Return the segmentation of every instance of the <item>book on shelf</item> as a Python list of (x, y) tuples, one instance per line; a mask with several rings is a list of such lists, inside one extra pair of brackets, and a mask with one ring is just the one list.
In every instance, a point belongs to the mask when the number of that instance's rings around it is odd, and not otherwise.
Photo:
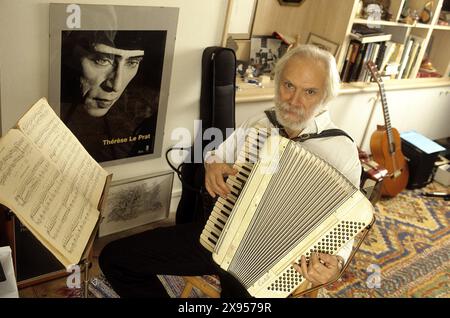
[(361, 82), (365, 81), (367, 73), (368, 73), (367, 64), (368, 61), (370, 61), (375, 47), (374, 44), (376, 43), (369, 43), (368, 42), (366, 51), (362, 59), (361, 63), (361, 67), (358, 76), (359, 77), (355, 80)]
[(410, 56), (407, 62), (402, 78), (409, 78), (411, 77), (413, 68), (417, 60), (418, 51), (421, 45), (416, 42), (414, 42), (412, 46)]
[(400, 63), (403, 53), (405, 45), (400, 43), (391, 42), (392, 44), (389, 50), (388, 55), (384, 61), (382, 65), (383, 75), (388, 76), (392, 79), (393, 79), (398, 75), (400, 67)]
[(9, 208), (20, 221), (66, 268), (83, 260), (89, 252), (96, 234), (112, 176), (95, 161), (52, 109), (44, 97), (32, 106), (8, 132), (0, 138), (0, 203)]
[(348, 46), (346, 56), (343, 63), (340, 75), (343, 82), (350, 82), (357, 81), (366, 82), (370, 80), (369, 70), (365, 67), (368, 61), (372, 61), (379, 67), (387, 64), (387, 60), (385, 60), (385, 55), (390, 54), (391, 47), (390, 34), (385, 34), (377, 33), (377, 41), (367, 40), (367, 37), (361, 37), (354, 34), (350, 34), (350, 42)]
[(363, 24), (359, 23), (356, 23), (352, 25), (352, 27), (351, 32), (356, 34), (365, 35), (375, 35), (384, 34), (384, 31), (379, 27), (375, 27), (372, 25)]
[(394, 79), (397, 74), (398, 74), (399, 68), (399, 64), (395, 63), (388, 63), (386, 66), (384, 71), (382, 75), (386, 76), (386, 79)]
[(396, 48), (396, 43), (395, 43), (391, 41), (386, 41), (388, 42), (385, 42), (386, 47), (384, 51), (384, 55), (382, 59), (381, 64), (379, 68), (380, 72), (382, 72), (383, 73), (386, 67), (386, 66), (390, 60)]
[(413, 42), (413, 40), (409, 38), (405, 44), (405, 49), (404, 47), (403, 53), (400, 62), (399, 74), (398, 72), (397, 77), (399, 79), (403, 78), (403, 74), (405, 70), (408, 60), (409, 58), (410, 60), (410, 54)]
[[(378, 57), (380, 48), (381, 47), (381, 43), (373, 43), (373, 45), (371, 53), (365, 65), (367, 66), (367, 62), (371, 61), (376, 64), (376, 61)], [(368, 82), (370, 81), (371, 77), (370, 71), (369, 71), (367, 67), (365, 67), (363, 81)]]
[(349, 78), (349, 82), (357, 81), (363, 66), (363, 60), (367, 50), (368, 46), (367, 42), (366, 44), (361, 44), (358, 51), (355, 62), (351, 69)]
[(408, 60), (404, 74), (404, 78), (411, 78), (413, 74), (412, 73), (414, 66), (417, 62), (419, 53), (420, 53), (420, 49), (425, 39), (421, 37), (414, 35), (410, 35), (410, 37), (413, 41), (413, 42), (410, 55), (410, 59)]
[(350, 72), (356, 60), (357, 55), (359, 50), (360, 43), (356, 41), (352, 40), (347, 50), (346, 58), (343, 65), (340, 76), (341, 76), (341, 80), (344, 82), (349, 82)]
[(380, 28), (371, 27), (367, 25), (363, 24), (354, 24), (351, 30), (350, 37), (359, 41), (362, 43), (380, 42), (387, 41), (391, 40), (392, 34), (386, 33)]
[(351, 33), (349, 34), (350, 38), (355, 39), (361, 42), (361, 43), (365, 43), (382, 42), (391, 40), (392, 36), (391, 34), (382, 34), (364, 35), (355, 33)]
[(381, 42), (380, 45), (379, 50), (377, 54), (376, 58), (374, 62), (377, 66), (378, 70), (382, 71), (381, 66), (383, 60), (386, 53), (387, 43), (388, 42)]

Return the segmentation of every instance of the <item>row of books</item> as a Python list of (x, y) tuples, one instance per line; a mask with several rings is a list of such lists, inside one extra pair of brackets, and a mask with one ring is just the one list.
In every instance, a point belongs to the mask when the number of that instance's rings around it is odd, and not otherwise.
[(413, 35), (409, 35), (403, 47), (404, 48), (399, 68), (399, 71), (396, 77), (398, 79), (411, 78), (414, 65), (416, 65), (418, 61), (417, 60), (420, 50), (423, 44), (424, 38), (417, 36)]
[(370, 34), (360, 34), (356, 32), (350, 34), (351, 40), (347, 49), (346, 57), (341, 70), (341, 78), (343, 82), (370, 82), (370, 73), (366, 67), (367, 62), (371, 61), (376, 64), (379, 71), (384, 78), (398, 79), (411, 78), (414, 65), (416, 65), (418, 56), (424, 39), (414, 35), (410, 35), (404, 43), (398, 43), (391, 40), (392, 35), (380, 33)]

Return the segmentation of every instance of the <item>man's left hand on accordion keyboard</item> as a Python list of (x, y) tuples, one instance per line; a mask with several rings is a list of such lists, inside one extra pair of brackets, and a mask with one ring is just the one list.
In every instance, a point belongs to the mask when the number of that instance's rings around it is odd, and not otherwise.
[(342, 268), (340, 261), (338, 259), (339, 256), (321, 253), (312, 253), (308, 265), (305, 256), (301, 256), (301, 260), (300, 265), (294, 263), (293, 266), (302, 276), (313, 284), (313, 286), (317, 286), (323, 284), (325, 284), (334, 280), (338, 277), (340, 272)]

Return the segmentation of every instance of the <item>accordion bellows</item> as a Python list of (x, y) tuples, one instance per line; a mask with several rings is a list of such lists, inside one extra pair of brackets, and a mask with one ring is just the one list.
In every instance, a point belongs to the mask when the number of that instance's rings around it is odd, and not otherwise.
[(256, 133), (250, 133), (234, 167), (240, 172), (235, 176), (231, 176), (226, 180), (233, 192), (225, 199), (219, 197), (201, 235), (200, 241), (204, 247), (212, 251), (214, 261), (238, 279), (251, 295), (257, 297), (288, 297), (305, 279), (291, 266), (294, 262), (299, 263), (301, 255), (305, 255), (308, 260), (312, 251), (334, 254), (345, 244), (371, 223), (373, 216), (373, 207), (366, 197), (332, 166), (297, 143), (280, 136), (263, 136), (264, 144), (261, 148), (261, 133), (256, 129)]

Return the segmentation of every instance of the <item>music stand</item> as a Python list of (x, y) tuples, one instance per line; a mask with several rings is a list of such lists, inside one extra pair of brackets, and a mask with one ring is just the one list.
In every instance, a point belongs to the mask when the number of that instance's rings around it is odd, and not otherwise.
[(6, 281), (6, 277), (2, 266), (0, 262), (0, 282)]
[(106, 179), (105, 184), (98, 206), (98, 210), (100, 213), (99, 218), (92, 232), (89, 240), (86, 246), (84, 251), (83, 256), (78, 264), (80, 267), (80, 272), (84, 268), (83, 293), (83, 298), (88, 298), (89, 273), (90, 268), (92, 263), (90, 259), (91, 259), (92, 255), (94, 241), (97, 236), (100, 224), (103, 219), (103, 214), (106, 204), (106, 200), (113, 174), (109, 174)]

